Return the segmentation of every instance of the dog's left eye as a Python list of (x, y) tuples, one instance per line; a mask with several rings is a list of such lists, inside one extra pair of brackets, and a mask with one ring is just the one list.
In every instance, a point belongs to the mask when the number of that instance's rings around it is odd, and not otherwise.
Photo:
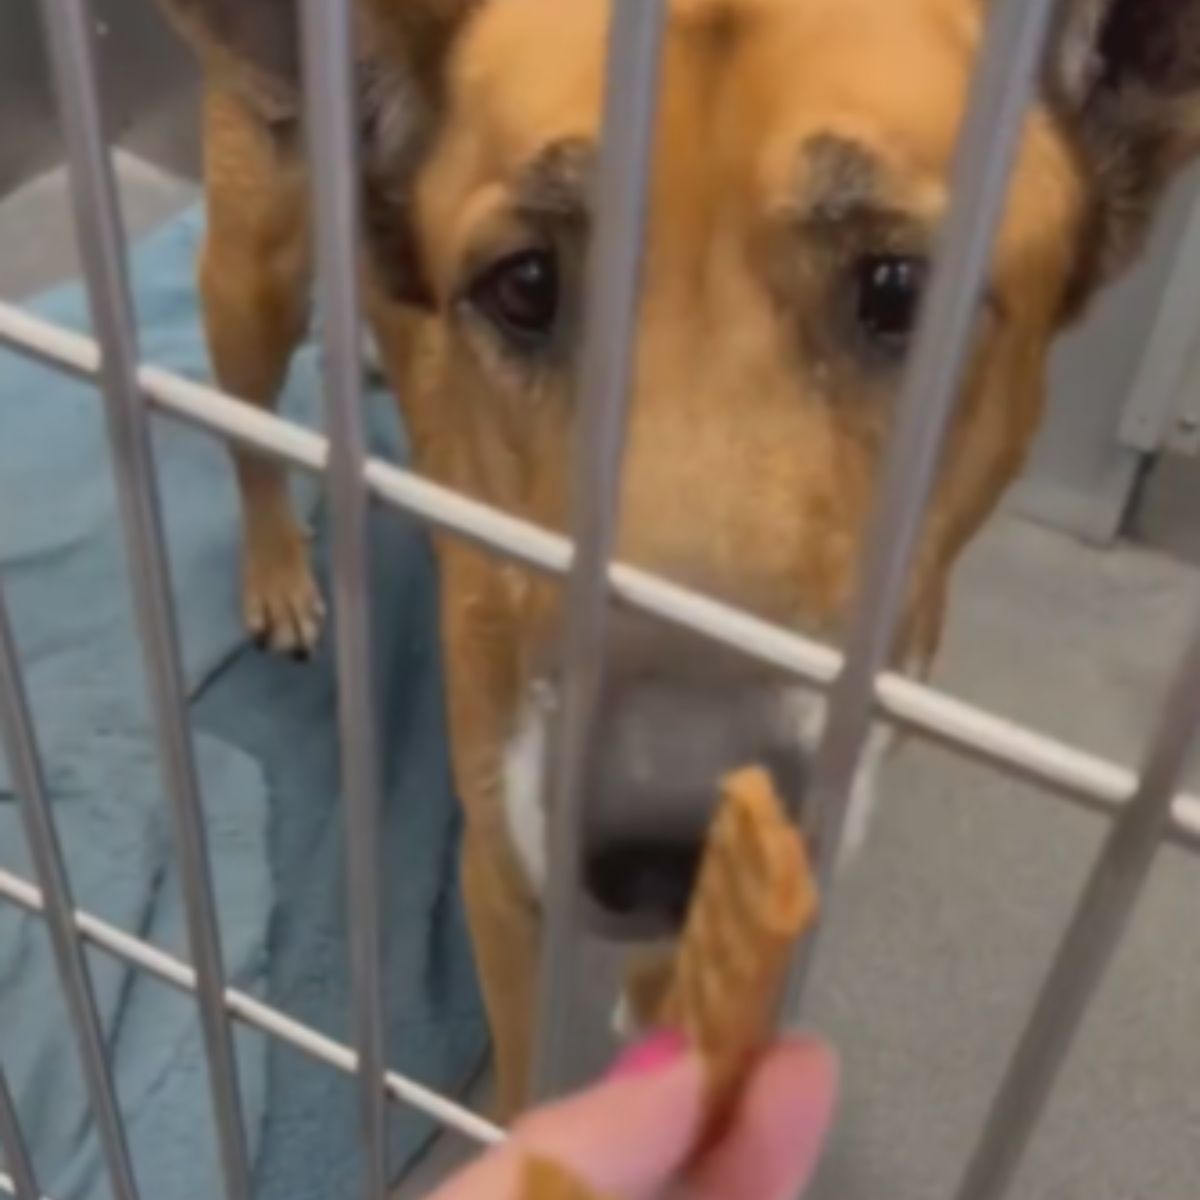
[(928, 264), (924, 258), (898, 255), (876, 255), (863, 258), (857, 265), (857, 320), (864, 333), (881, 349), (897, 352), (904, 350), (915, 327), (928, 272)]
[(470, 302), (510, 341), (525, 350), (535, 350), (550, 337), (556, 325), (559, 309), (559, 272), (555, 256), (546, 250), (533, 250), (509, 256), (487, 269), (470, 290)]

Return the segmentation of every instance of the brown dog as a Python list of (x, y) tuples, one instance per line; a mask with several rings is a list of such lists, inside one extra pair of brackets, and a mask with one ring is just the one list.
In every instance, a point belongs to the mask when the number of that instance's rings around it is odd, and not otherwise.
[[(674, 0), (668, 40), (619, 554), (804, 632), (836, 637), (854, 588), (859, 545), (938, 220), (947, 206), (947, 174), (987, 6), (977, 0)], [(423, 473), (555, 530), (565, 524), (569, 430), (603, 71), (608, 0), (359, 0), (368, 308)], [(1024, 137), (965, 389), (922, 544), (899, 655), (927, 663), (937, 645), (950, 566), (1021, 467), (1040, 415), (1045, 361), (1054, 336), (1137, 251), (1167, 181), (1200, 143), (1200, 0), (1080, 0), (1064, 23)], [(496, 1048), (502, 1109), (516, 1111), (525, 1093), (545, 846), (538, 778), (546, 714), (553, 707), (558, 589), (447, 538), (441, 542), (442, 622), (457, 783), (465, 806), (464, 887)], [(685, 900), (715, 778), (732, 764), (765, 759), (794, 790), (822, 716), (819, 705), (780, 680), (632, 620), (618, 628), (604, 700), (604, 735), (589, 806), (586, 877), (598, 907), (642, 930), (672, 922)], [(254, 404), (270, 405), (305, 325), (309, 280), (306, 168), (300, 146), (295, 0), (165, 0), (204, 58), (209, 231), (200, 276), (213, 360), (221, 385)], [(245, 513), (246, 622), (281, 650), (304, 650), (317, 637), (322, 608), (277, 468), (238, 457)]]

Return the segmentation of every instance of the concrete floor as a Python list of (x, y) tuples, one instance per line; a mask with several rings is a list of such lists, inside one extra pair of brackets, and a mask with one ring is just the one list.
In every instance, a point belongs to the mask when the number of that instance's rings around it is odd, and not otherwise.
[(1200, 567), (1200, 459), (1169, 453), (1161, 456), (1146, 480), (1133, 532), (1139, 539), (1176, 557)]
[[(1028, 787), (923, 745), (904, 747), (888, 770), (875, 838), (833, 898), (810, 1019), (842, 1046), (847, 1094), (841, 1124), (817, 1193), (818, 1200), (936, 1200), (951, 1194), (987, 1103), (1102, 833), (1102, 823)], [(1009, 517), (990, 527), (963, 565), (939, 679), (951, 692), (1124, 762), (1134, 760), (1200, 594), (1200, 573), (1162, 554), (1128, 546), (1100, 552)], [(1171, 848), (1162, 852), (1149, 893), (1090, 1018), (1014, 1193), (1023, 1200), (1194, 1200), (1200, 1178), (1200, 863)], [(14, 295), (72, 273), (64, 254), (62, 178), (0, 206), (0, 295)], [(130, 160), (121, 164), (132, 229), (141, 229), (187, 200), (193, 191)], [(420, 1197), (464, 1150), (447, 1139), (397, 1197)], [(598, 1030), (585, 1047), (589, 1060), (604, 1056), (606, 1035)]]

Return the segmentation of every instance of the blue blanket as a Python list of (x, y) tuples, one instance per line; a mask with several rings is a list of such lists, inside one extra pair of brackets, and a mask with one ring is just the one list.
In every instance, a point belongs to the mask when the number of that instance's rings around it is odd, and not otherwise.
[[(91, 389), (16, 356), (0, 353), (0, 569), (16, 626), (77, 904), (185, 959), (188, 949), (168, 811), (148, 714), (99, 400)], [(236, 498), (224, 449), (202, 434), (157, 419), (155, 437), (227, 968), (231, 981), (334, 1037), (348, 1039), (350, 1006), (333, 672), (328, 646), (307, 666), (274, 660), (246, 647), (238, 616)], [(458, 817), (447, 767), (431, 555), (420, 528), (393, 513), (374, 512), (371, 529), (382, 752), (386, 1012), (389, 1064), (441, 1090), (461, 1090), (480, 1064), (486, 1041), (457, 888)], [(201, 1200), (221, 1194), (205, 1064), (194, 1004), (161, 984), (99, 953), (88, 953), (142, 1194), (155, 1200)], [(0, 1055), (16, 1094), (44, 1191), (57, 1200), (103, 1200), (109, 1190), (43, 926), (0, 901)], [(350, 1080), (255, 1032), (238, 1030), (239, 1072), (261, 1200), (323, 1200), (359, 1194), (355, 1091)], [(191, 212), (147, 239), (132, 254), (144, 358), (193, 377), (208, 377), (191, 276), (202, 218)], [(295, 420), (318, 423), (317, 357), (309, 348), (295, 364), (281, 410)], [(11, 784), (0, 759), (0, 866), (30, 872)], [(432, 1134), (426, 1119), (397, 1109), (390, 1130), (393, 1169), (399, 1174)], [(70, 285), (31, 304), (32, 310), (77, 328), (88, 325), (80, 289)], [(368, 398), (374, 450), (396, 456), (404, 446), (389, 398)], [(318, 488), (297, 480), (297, 503), (314, 525), (317, 561), (324, 576), (327, 542)]]

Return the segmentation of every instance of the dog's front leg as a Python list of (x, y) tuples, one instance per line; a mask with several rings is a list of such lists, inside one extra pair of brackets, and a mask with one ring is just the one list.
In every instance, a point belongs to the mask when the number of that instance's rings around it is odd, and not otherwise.
[(528, 1101), (537, 968), (538, 917), (528, 895), (514, 888), (496, 862), (485, 840), (468, 829), (463, 844), (463, 888), (472, 939), (493, 1041), (497, 1117), (506, 1124), (520, 1114)]
[[(223, 389), (256, 406), (273, 410), (294, 350), (305, 334), (309, 301), (310, 266), (306, 176), (296, 152), (276, 145), (271, 134), (240, 98), (210, 84), (205, 97), (205, 181), (209, 221), (200, 263), (200, 287), (209, 349), (216, 378)], [(312, 650), (320, 630), (324, 606), (310, 571), (307, 539), (293, 513), (283, 467), (243, 450), (233, 451), (243, 512), (243, 598), (245, 621), (251, 633), (275, 650), (304, 657)]]

